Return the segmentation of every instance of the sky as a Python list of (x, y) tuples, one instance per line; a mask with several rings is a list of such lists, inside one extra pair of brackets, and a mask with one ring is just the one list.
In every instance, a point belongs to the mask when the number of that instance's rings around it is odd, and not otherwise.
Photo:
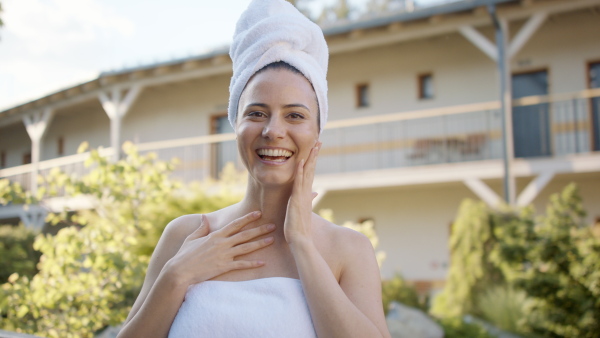
[[(237, 19), (251, 0), (68, 0), (1, 0), (3, 11), (0, 15), (5, 24), (0, 29), (0, 111), (95, 78), (102, 72), (194, 55), (228, 45), (231, 40)], [(331, 4), (334, 0), (309, 0), (309, 9), (315, 13), (323, 6)], [(424, 5), (447, 0), (416, 0)], [(351, 6), (359, 6), (367, 0), (350, 0)]]

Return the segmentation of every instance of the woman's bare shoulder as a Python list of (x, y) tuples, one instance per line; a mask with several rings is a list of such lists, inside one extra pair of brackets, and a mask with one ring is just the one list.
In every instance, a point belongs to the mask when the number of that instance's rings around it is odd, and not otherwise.
[[(187, 236), (188, 236), (202, 224), (202, 214), (187, 214), (176, 218), (169, 223), (166, 227), (163, 236), (167, 236), (171, 240), (183, 242)], [(222, 209), (212, 212), (204, 214), (208, 223), (210, 233), (218, 229), (223, 221), (229, 210), (233, 206), (229, 206)]]
[(202, 214), (188, 214), (176, 218), (167, 224), (163, 233), (163, 237), (166, 237), (171, 240), (180, 240), (182, 241), (194, 231), (202, 224)]
[(335, 224), (318, 216), (315, 215), (315, 225), (317, 225), (318, 232), (316, 233), (320, 249), (335, 274), (339, 277), (343, 271), (348, 269), (357, 263), (356, 258), (359, 257), (369, 259), (374, 258), (375, 254), (370, 240), (363, 234), (359, 232), (349, 228)]
[(319, 235), (326, 238), (326, 242), (340, 250), (353, 250), (366, 247), (367, 249), (372, 248), (369, 239), (364, 234), (349, 228), (335, 224), (315, 214), (315, 224), (317, 224), (320, 233)]

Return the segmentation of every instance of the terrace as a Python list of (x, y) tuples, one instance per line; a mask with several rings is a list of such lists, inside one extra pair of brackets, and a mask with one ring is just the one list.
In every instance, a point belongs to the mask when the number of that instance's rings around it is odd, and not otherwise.
[[(489, 102), (330, 121), (321, 137), (323, 143), (313, 188), (323, 197), (328, 191), (447, 182), (464, 182), (472, 191), (489, 204), (496, 204), (501, 198), (481, 180), (501, 180), (504, 174), (503, 162), (500, 102)], [(525, 125), (515, 125), (514, 137), (516, 158), (510, 162), (514, 177), (534, 177), (530, 184), (518, 195), (517, 205), (529, 204), (541, 189), (557, 174), (592, 172), (600, 171), (600, 146), (598, 142), (600, 102), (600, 89), (591, 89), (580, 92), (524, 97), (513, 101), (513, 116), (520, 116), (519, 121), (527, 121)], [(227, 162), (233, 162), (240, 168), (234, 134), (218, 134), (148, 143), (137, 143), (137, 148), (142, 153), (155, 152), (161, 160), (179, 159), (179, 163), (172, 174), (173, 178), (186, 182), (203, 180), (217, 175)], [(43, 176), (56, 167), (67, 174), (82, 175), (88, 170), (84, 165), (88, 152), (39, 162), (37, 171)], [(32, 164), (0, 169), (0, 177), (19, 183), (29, 191), (35, 183), (31, 175), (36, 169)], [(27, 223), (41, 222), (40, 218), (25, 215), (21, 206), (0, 207), (0, 218), (20, 217)], [(113, 149), (107, 148), (101, 152), (107, 156), (113, 155)], [(35, 208), (28, 213), (35, 213)]]

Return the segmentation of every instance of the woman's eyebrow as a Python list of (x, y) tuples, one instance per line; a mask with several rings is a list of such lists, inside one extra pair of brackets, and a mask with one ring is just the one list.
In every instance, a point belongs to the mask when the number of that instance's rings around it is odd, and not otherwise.
[(264, 108), (268, 108), (270, 107), (266, 104), (262, 103), (251, 103), (247, 105), (246, 108), (247, 109), (251, 107), (256, 106)]
[(303, 108), (309, 111), (311, 110), (306, 106), (302, 104), (297, 103), (295, 104), (289, 104), (284, 106), (284, 108), (293, 108), (298, 107)]

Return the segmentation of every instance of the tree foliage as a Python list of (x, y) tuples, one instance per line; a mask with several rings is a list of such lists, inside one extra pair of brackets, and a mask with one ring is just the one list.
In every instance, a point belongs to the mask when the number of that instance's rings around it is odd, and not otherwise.
[(2, 285), (0, 296), (0, 327), (9, 330), (51, 337), (91, 337), (106, 326), (120, 324), (126, 317), (141, 287), (151, 253), (165, 224), (170, 220), (184, 213), (205, 212), (226, 206), (219, 203), (228, 203), (235, 198), (230, 196), (212, 198), (205, 195), (194, 196), (198, 201), (188, 202), (190, 198), (177, 193), (178, 184), (169, 179), (168, 175), (175, 163), (158, 162), (152, 153), (141, 157), (132, 145), (128, 144), (124, 146), (126, 157), (114, 164), (95, 151), (91, 151), (86, 165), (92, 170), (82, 178), (71, 177), (55, 171), (49, 177), (43, 189), (48, 196), (63, 191), (69, 196), (86, 196), (93, 199), (96, 205), (95, 209), (75, 212), (69, 210), (48, 216), (52, 222), (70, 224), (55, 235), (38, 235), (33, 246), (42, 253), (37, 274), (31, 278), (13, 273), (9, 278), (9, 282)]
[(432, 310), (432, 314), (444, 317), (451, 317), (460, 316), (464, 314), (476, 312), (475, 302), (478, 294), (488, 285), (494, 285), (503, 282), (503, 277), (496, 266), (490, 262), (489, 256), (496, 241), (490, 223), (489, 211), (484, 203), (480, 201), (474, 201), (467, 199), (461, 203), (457, 218), (452, 226), (452, 232), (450, 240), (451, 264), (447, 279), (447, 286), (444, 290), (435, 300)]
[[(480, 203), (465, 201), (461, 206), (451, 239), (452, 261), (446, 288), (440, 296), (435, 299), (432, 312), (439, 316), (460, 316), (468, 313), (477, 315), (482, 314), (480, 306), (483, 295), (499, 285), (524, 291), (527, 299), (521, 299), (523, 318), (517, 319), (517, 330), (522, 333), (556, 337), (596, 337), (600, 329), (600, 237), (594, 229), (584, 224), (585, 213), (576, 185), (570, 184), (561, 193), (553, 195), (544, 215), (536, 219), (530, 207), (517, 211), (489, 209)], [(495, 301), (495, 307), (499, 309), (502, 305)], [(515, 302), (503, 302), (511, 306), (515, 306)]]
[(14, 273), (24, 276), (33, 277), (37, 272), (36, 266), (40, 257), (40, 252), (33, 249), (33, 245), (35, 237), (35, 233), (21, 225), (17, 226), (7, 225), (2, 225), (0, 228), (0, 284), (7, 282), (10, 275)]

